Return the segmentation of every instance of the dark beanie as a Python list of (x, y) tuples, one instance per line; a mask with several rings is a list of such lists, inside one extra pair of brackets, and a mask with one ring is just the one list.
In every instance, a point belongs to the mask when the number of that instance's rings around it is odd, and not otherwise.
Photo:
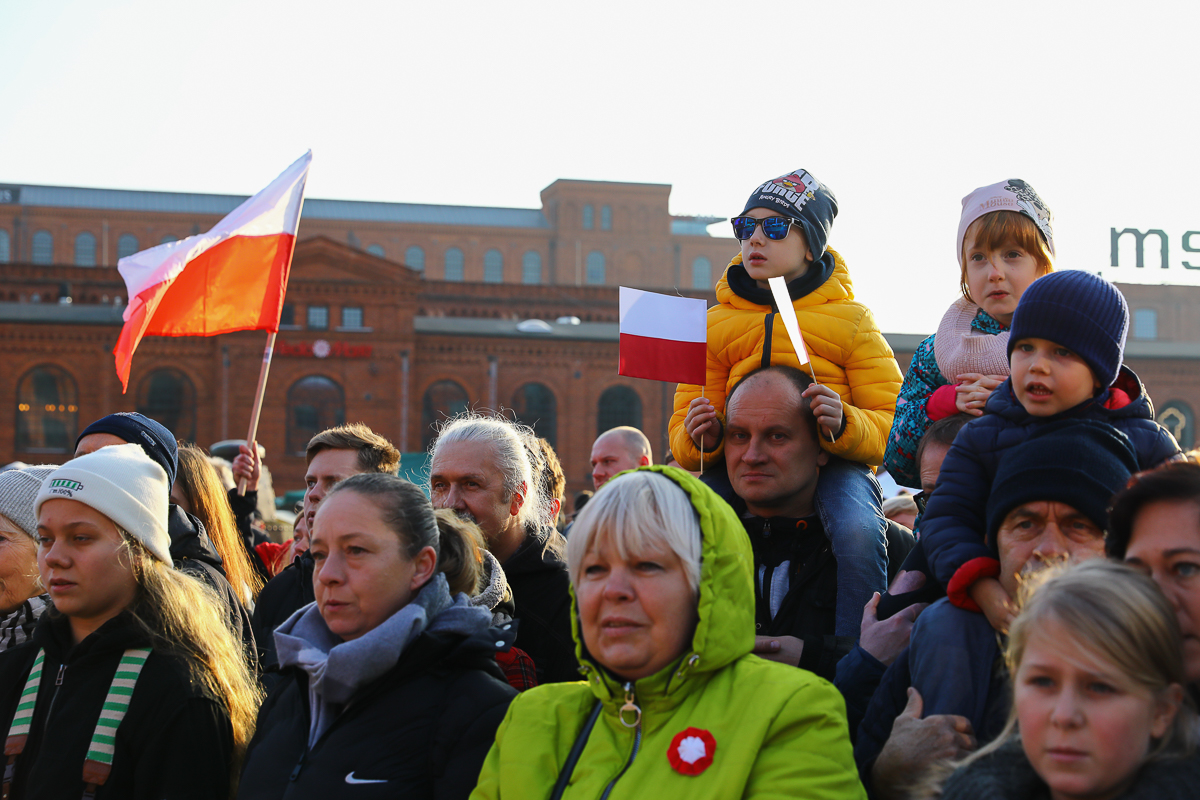
[(1008, 354), (1010, 358), (1015, 344), (1023, 339), (1038, 338), (1054, 342), (1074, 352), (1088, 364), (1096, 379), (1105, 390), (1115, 382), (1122, 362), (1129, 321), (1128, 306), (1122, 294), (1107, 280), (1083, 271), (1072, 270), (1048, 274), (1034, 281), (1025, 291), (1019, 301), (1012, 320), (1008, 345)]
[(97, 433), (109, 433), (127, 442), (139, 445), (151, 459), (160, 465), (167, 474), (169, 486), (174, 484), (177, 472), (177, 444), (174, 436), (168, 429), (159, 423), (137, 412), (119, 412), (107, 416), (91, 424), (81, 433), (76, 442), (76, 446), (86, 436)]
[(837, 202), (833, 193), (808, 172), (801, 168), (783, 176), (767, 181), (755, 189), (743, 209), (742, 215), (754, 208), (764, 208), (797, 220), (801, 226), (814, 260), (819, 260), (825, 251), (832, 222), (837, 214)]
[(986, 505), (988, 544), (995, 550), (997, 531), (1009, 512), (1025, 503), (1051, 501), (1065, 503), (1085, 515), (1104, 531), (1108, 525), (1108, 509), (1112, 496), (1124, 487), (1138, 467), (1136, 454), (1128, 437), (1112, 426), (1095, 420), (1071, 420), (1046, 424), (1023, 443), (1009, 450), (1001, 459)]

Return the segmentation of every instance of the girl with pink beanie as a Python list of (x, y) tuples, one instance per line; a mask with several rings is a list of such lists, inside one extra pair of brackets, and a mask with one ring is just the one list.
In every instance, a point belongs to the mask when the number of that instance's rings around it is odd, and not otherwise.
[(1054, 245), (1051, 213), (1031, 185), (1016, 178), (979, 188), (964, 198), (957, 239), (961, 295), (946, 312), (936, 333), (922, 342), (914, 353), (897, 401), (895, 416), (886, 447), (883, 465), (899, 484), (914, 487), (921, 486), (915, 456), (918, 442), (933, 422), (960, 412), (980, 416), (990, 394), (1009, 374), (1007, 351), (1009, 325), (1021, 295), (1033, 281), (1053, 270)]

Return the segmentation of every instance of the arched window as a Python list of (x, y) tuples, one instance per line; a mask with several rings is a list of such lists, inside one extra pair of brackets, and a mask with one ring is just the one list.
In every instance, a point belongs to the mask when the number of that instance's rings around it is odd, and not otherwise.
[(92, 267), (96, 266), (96, 238), (91, 232), (81, 232), (76, 237), (74, 251), (74, 265), (84, 267)]
[(53, 264), (53, 235), (48, 231), (42, 230), (35, 233), (32, 240), (32, 250), (31, 257), (32, 263), (42, 265)]
[(371, 254), (378, 257), (385, 257), (385, 253), (384, 248), (380, 245), (376, 244), (372, 244), (366, 248), (366, 251)]
[(415, 271), (423, 271), (425, 267), (425, 255), (422, 248), (414, 245), (407, 248), (405, 252), (404, 263)]
[(179, 238), (170, 234), (168, 234), (163, 236), (160, 240), (160, 245), (163, 244), (173, 243), (174, 242), (179, 241)]
[(586, 283), (590, 285), (602, 285), (606, 283), (605, 266), (605, 257), (600, 251), (592, 251), (587, 255), (586, 266)]
[(16, 417), (16, 452), (49, 453), (69, 453), (73, 450), (77, 434), (77, 385), (71, 375), (61, 368), (53, 365), (42, 365), (31, 370), (22, 377), (18, 385)]
[(642, 402), (637, 392), (626, 386), (618, 385), (610, 387), (603, 392), (598, 403), (598, 435), (614, 427), (629, 426), (642, 429)]
[(484, 283), (501, 283), (503, 280), (503, 257), (501, 252), (497, 249), (489, 249), (484, 256)]
[(699, 289), (708, 290), (713, 288), (712, 274), (712, 264), (708, 258), (701, 256), (693, 260), (692, 269), (692, 278), (693, 288)]
[(135, 235), (126, 233), (120, 236), (118, 240), (118, 259), (125, 258), (134, 254), (139, 251), (139, 240)]
[(536, 251), (528, 251), (523, 255), (522, 266), (522, 280), (524, 284), (540, 284), (542, 281), (542, 263), (540, 254)]
[(345, 423), (344, 393), (339, 384), (327, 377), (312, 374), (297, 381), (289, 389), (287, 395), (287, 432), (288, 452), (295, 455), (304, 455), (310, 439), (322, 431)]
[(424, 394), (422, 405), (422, 448), (427, 449), (437, 433), (436, 425), (448, 418), (467, 410), (469, 401), (466, 390), (454, 380), (441, 380), (430, 385)]
[(612, 230), (612, 211), (611, 206), (606, 205), (601, 208), (601, 230)]
[(11, 259), (10, 241), (10, 237), (7, 230), (0, 229), (0, 263), (9, 263)]
[(540, 383), (527, 383), (518, 389), (513, 400), (513, 410), (516, 420), (532, 427), (538, 436), (546, 439), (552, 447), (556, 446), (556, 399), (552, 391), (546, 386)]
[(1195, 444), (1194, 414), (1190, 406), (1185, 402), (1176, 400), (1169, 402), (1159, 409), (1156, 419), (1164, 427), (1175, 437), (1183, 451), (1191, 450)]
[(594, 228), (594, 209), (592, 205), (588, 204), (583, 206), (582, 215), (582, 227), (585, 229), (590, 230)]
[(194, 384), (183, 372), (173, 368), (162, 368), (149, 373), (140, 383), (137, 393), (137, 411), (165, 426), (178, 439), (193, 441), (196, 437), (196, 396)]
[(464, 277), (463, 271), (464, 259), (462, 250), (458, 248), (449, 248), (445, 254), (445, 272), (444, 279), (447, 281), (463, 281)]

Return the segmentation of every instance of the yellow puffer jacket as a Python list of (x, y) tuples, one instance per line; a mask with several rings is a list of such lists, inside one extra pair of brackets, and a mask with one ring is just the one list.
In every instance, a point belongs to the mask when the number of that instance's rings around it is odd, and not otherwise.
[[(854, 300), (852, 283), (843, 258), (830, 248), (836, 266), (830, 278), (818, 288), (793, 302), (804, 341), (818, 381), (836, 391), (844, 403), (845, 429), (833, 443), (822, 437), (821, 446), (832, 454), (869, 465), (881, 465), (903, 377), (891, 349), (878, 328), (869, 309)], [(728, 283), (729, 269), (742, 263), (740, 254), (734, 258), (715, 288), (719, 304), (708, 310), (707, 333), (708, 356), (705, 387), (680, 383), (675, 394), (674, 411), (669, 427), (671, 451), (683, 468), (700, 469), (700, 452), (683, 426), (690, 402), (699, 395), (708, 398), (724, 425), (725, 400), (729, 391), (742, 377), (762, 365), (767, 334), (770, 329), (769, 363), (801, 368), (782, 322), (770, 306), (753, 303), (734, 292)], [(703, 453), (706, 466), (723, 458), (723, 442), (713, 453)]]

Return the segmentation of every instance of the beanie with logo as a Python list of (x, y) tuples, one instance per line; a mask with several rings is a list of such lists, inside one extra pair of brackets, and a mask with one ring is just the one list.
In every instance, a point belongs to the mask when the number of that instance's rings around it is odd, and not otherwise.
[(1011, 179), (977, 189), (962, 199), (962, 212), (957, 234), (956, 250), (959, 266), (963, 266), (963, 248), (966, 232), (970, 225), (984, 215), (998, 211), (1011, 211), (1022, 214), (1034, 222), (1046, 244), (1051, 255), (1055, 254), (1051, 212), (1031, 185), (1020, 179)]
[(825, 252), (832, 223), (838, 212), (837, 200), (831, 190), (802, 168), (763, 183), (752, 193), (743, 210), (742, 215), (754, 208), (762, 208), (774, 211), (781, 215), (797, 220), (803, 231), (814, 260), (818, 261)]

